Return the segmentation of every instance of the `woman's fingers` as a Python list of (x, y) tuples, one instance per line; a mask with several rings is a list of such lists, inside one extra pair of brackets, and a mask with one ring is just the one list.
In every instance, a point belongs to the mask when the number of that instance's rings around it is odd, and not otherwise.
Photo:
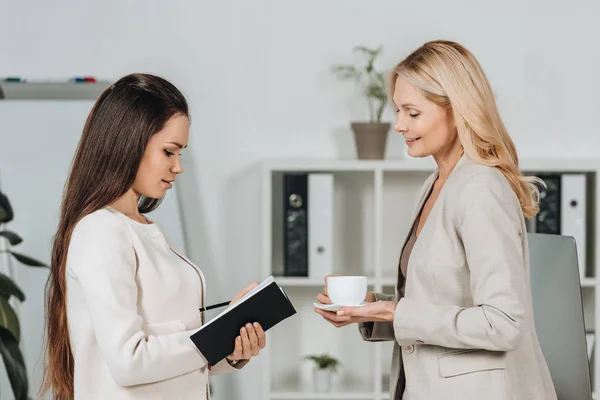
[(324, 304), (331, 304), (331, 302), (330, 298), (326, 295), (322, 293), (318, 294), (316, 299), (319, 303)]
[(234, 350), (230, 357), (231, 359), (236, 360), (242, 359), (242, 355), (243, 353), (241, 337), (239, 335), (235, 340)]
[(247, 325), (246, 323), (246, 328), (250, 342), (250, 351), (252, 355), (253, 356), (257, 356), (259, 352), (258, 337), (254, 328), (252, 324), (248, 323)]
[(236, 302), (242, 297), (255, 287), (259, 285), (259, 283), (257, 282), (253, 282), (250, 284), (240, 292), (234, 296), (230, 303), (230, 306)]
[(261, 349), (265, 348), (266, 344), (266, 335), (263, 329), (259, 323), (255, 322), (254, 324), (247, 324), (240, 329), (240, 335), (235, 340), (234, 351), (228, 358), (231, 360), (248, 360), (252, 357), (258, 355)]
[(350, 317), (344, 316), (338, 316), (335, 312), (325, 311), (315, 307), (314, 311), (319, 314), (323, 316), (323, 318), (335, 326), (338, 327), (344, 326), (354, 322), (350, 320)]
[(260, 349), (262, 349), (266, 347), (266, 334), (259, 323), (255, 321), (254, 326), (254, 328), (258, 338), (258, 345)]
[(242, 347), (242, 358), (245, 359), (250, 359), (252, 355), (251, 347), (251, 343), (249, 337), (246, 327), (242, 327), (240, 333), (241, 333)]

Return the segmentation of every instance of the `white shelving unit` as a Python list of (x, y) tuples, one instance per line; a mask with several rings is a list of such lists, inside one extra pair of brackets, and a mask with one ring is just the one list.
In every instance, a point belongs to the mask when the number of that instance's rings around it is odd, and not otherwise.
[[(334, 273), (367, 275), (370, 290), (387, 293), (394, 293), (399, 253), (405, 235), (409, 228), (417, 194), (426, 178), (435, 168), (434, 160), (378, 161), (319, 159), (270, 159), (263, 162), (262, 219), (262, 261), (264, 275), (275, 275), (277, 282), (283, 287), (298, 311), (297, 315), (268, 332), (268, 345), (263, 354), (263, 398), (269, 400), (334, 399), (389, 400), (388, 385), (392, 348), (392, 342), (367, 343), (362, 340), (355, 325), (337, 329), (329, 324), (313, 311), (313, 302), (324, 285), (323, 279), (276, 276), (283, 270), (283, 197), (282, 186), (284, 173), (330, 172), (334, 174)], [(585, 173), (590, 181), (594, 199), (600, 199), (600, 159), (521, 159), (520, 166), (523, 172), (532, 174), (555, 173)], [(304, 356), (326, 352), (336, 357), (342, 362), (331, 392), (318, 394), (312, 390), (311, 374), (312, 365)], [(600, 297), (595, 294), (600, 290), (596, 272), (600, 261), (600, 251), (594, 251), (593, 261), (585, 267), (588, 273), (582, 280), (582, 288), (586, 329), (595, 331), (595, 321), (600, 321)], [(596, 355), (591, 363), (593, 387), (600, 385), (600, 356)], [(594, 232), (600, 225), (600, 210), (594, 201)], [(600, 234), (588, 238), (588, 246), (598, 249)]]

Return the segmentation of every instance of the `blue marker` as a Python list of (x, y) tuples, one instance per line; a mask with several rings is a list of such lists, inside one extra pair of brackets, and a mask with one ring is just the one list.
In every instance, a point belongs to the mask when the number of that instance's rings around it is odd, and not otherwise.
[(96, 79), (93, 77), (73, 77), (75, 78), (71, 78), (70, 81), (76, 83), (96, 83)]

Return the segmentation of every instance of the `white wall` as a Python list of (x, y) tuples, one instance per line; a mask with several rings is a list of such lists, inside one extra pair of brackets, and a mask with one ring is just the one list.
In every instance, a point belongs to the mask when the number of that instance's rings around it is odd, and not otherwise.
[[(161, 1), (105, 0), (92, 3), (72, 0), (56, 2), (0, 0), (0, 76), (58, 77), (86, 74), (112, 79), (133, 71), (152, 72), (168, 77), (189, 96), (193, 115), (192, 136), (185, 163), (187, 169), (181, 188), (192, 259), (205, 269), (209, 282), (209, 302), (227, 299), (251, 280), (259, 279), (260, 246), (258, 222), (259, 176), (256, 162), (270, 156), (353, 157), (349, 121), (366, 117), (366, 108), (352, 85), (334, 79), (328, 70), (333, 63), (352, 62), (351, 48), (356, 45), (384, 45), (384, 53), (379, 66), (390, 68), (426, 39), (445, 38), (460, 41), (473, 51), (488, 72), (506, 122), (522, 156), (596, 156), (600, 145), (596, 116), (600, 109), (600, 49), (598, 45), (600, 5), (596, 0), (550, 1), (435, 1), (361, 0), (298, 1), (280, 0)], [(218, 378), (216, 389), (230, 399), (261, 399), (256, 393), (260, 368), (250, 367), (234, 377)], [(389, 157), (401, 157), (404, 151), (400, 139), (394, 136), (389, 143)], [(385, 118), (392, 118), (391, 109), (386, 111)], [(1, 131), (2, 136), (14, 133)]]

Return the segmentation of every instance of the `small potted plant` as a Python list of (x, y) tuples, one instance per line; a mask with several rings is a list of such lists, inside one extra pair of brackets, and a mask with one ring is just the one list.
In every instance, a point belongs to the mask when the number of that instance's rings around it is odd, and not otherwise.
[(329, 392), (331, 389), (332, 373), (336, 372), (341, 363), (335, 358), (326, 354), (319, 355), (310, 355), (305, 358), (314, 361), (313, 378), (314, 376), (314, 390), (317, 392)]
[(363, 46), (356, 46), (353, 51), (360, 52), (366, 59), (365, 64), (360, 67), (349, 65), (336, 65), (332, 67), (333, 73), (343, 79), (350, 79), (356, 81), (362, 88), (363, 94), (366, 98), (369, 112), (369, 121), (351, 121), (351, 128), (354, 134), (357, 153), (359, 159), (383, 159), (384, 157), (390, 123), (381, 121), (383, 112), (388, 99), (387, 95), (385, 74), (376, 70), (374, 64), (382, 49), (381, 46), (375, 49), (371, 49)]

